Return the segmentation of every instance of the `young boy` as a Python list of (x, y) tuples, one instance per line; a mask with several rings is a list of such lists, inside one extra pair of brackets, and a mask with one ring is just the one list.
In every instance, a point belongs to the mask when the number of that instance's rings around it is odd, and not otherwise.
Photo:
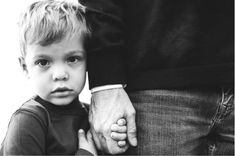
[[(79, 102), (78, 96), (82, 90), (85, 84), (86, 62), (86, 54), (84, 48), (86, 38), (89, 34), (84, 15), (85, 8), (79, 4), (75, 5), (64, 1), (51, 1), (39, 1), (32, 4), (24, 14), (20, 22), (20, 41), (22, 53), (22, 57), (19, 58), (21, 66), (35, 90), (36, 96), (24, 103), (13, 115), (9, 124), (8, 131), (1, 148), (1, 154), (6, 155), (58, 155), (97, 154), (92, 138), (91, 134), (88, 130), (89, 126), (88, 119), (88, 114), (85, 105)], [(120, 131), (114, 131), (114, 138), (118, 144), (125, 145), (125, 137), (123, 140), (123, 135), (126, 136), (125, 119), (121, 119), (116, 122), (122, 124), (113, 124), (119, 126)]]

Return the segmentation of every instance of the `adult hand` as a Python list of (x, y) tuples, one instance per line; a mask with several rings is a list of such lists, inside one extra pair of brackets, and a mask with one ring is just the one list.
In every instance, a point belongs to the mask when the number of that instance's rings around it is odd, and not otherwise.
[(110, 154), (117, 154), (125, 152), (128, 148), (128, 144), (124, 147), (119, 147), (116, 141), (111, 138), (111, 125), (117, 122), (121, 118), (125, 118), (127, 122), (127, 133), (128, 141), (131, 146), (137, 146), (136, 131), (135, 114), (135, 110), (127, 94), (123, 88), (116, 88), (118, 89), (113, 89), (96, 92), (92, 94), (90, 111), (89, 114), (89, 120), (91, 127), (91, 131), (97, 148)]

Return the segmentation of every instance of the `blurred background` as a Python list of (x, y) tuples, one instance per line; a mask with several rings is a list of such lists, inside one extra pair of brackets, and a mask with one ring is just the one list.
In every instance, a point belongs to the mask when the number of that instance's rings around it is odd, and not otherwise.
[[(5, 136), (8, 124), (12, 114), (28, 99), (33, 96), (32, 91), (31, 91), (26, 78), (20, 68), (18, 61), (18, 56), (20, 55), (20, 51), (18, 41), (18, 32), (17, 23), (20, 14), (23, 9), (36, 0), (22, 0), (18, 1), (1, 1), (0, 18), (1, 21), (0, 26), (0, 33), (1, 53), (0, 60), (0, 100), (1, 98), (0, 107), (0, 144), (1, 144)], [(88, 89), (88, 85), (87, 83), (80, 97), (80, 100), (87, 103), (90, 103), (90, 92)], [(68, 0), (73, 1), (77, 2), (77, 0)]]

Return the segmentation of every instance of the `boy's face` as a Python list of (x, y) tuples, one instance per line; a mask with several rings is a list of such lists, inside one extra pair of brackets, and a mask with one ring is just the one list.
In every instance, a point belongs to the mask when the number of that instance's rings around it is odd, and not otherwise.
[(85, 83), (86, 71), (86, 55), (84, 49), (83, 43), (83, 39), (79, 35), (75, 35), (74, 37), (69, 39), (65, 39), (57, 43), (52, 44), (44, 47), (37, 44), (29, 45), (27, 48), (27, 54), (25, 58), (25, 62), (26, 68), (23, 70), (26, 70), (28, 77), (31, 81), (37, 94), (43, 99), (52, 103), (56, 105), (66, 105), (73, 101), (83, 89)]

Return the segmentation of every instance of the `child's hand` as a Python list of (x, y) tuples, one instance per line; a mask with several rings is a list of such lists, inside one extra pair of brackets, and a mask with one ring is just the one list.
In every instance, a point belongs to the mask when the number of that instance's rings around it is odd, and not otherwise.
[(119, 146), (120, 147), (125, 147), (127, 145), (126, 141), (127, 137), (127, 133), (126, 120), (123, 118), (122, 118), (118, 120), (117, 123), (112, 125), (111, 128), (111, 138), (115, 140)]
[(97, 153), (94, 142), (93, 143), (92, 135), (90, 131), (90, 129), (87, 133), (86, 135), (83, 129), (80, 129), (78, 133), (79, 145), (79, 149), (84, 149), (90, 152), (94, 155), (97, 155)]

